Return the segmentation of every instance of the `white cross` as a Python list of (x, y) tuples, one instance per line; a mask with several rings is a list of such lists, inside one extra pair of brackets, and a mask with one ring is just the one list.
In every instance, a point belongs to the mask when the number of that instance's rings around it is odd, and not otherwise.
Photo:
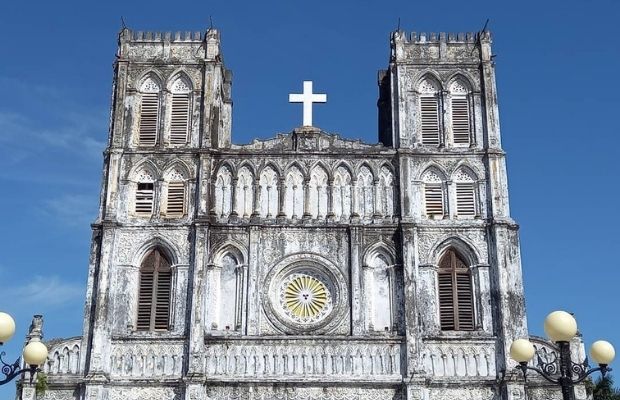
[(312, 126), (312, 103), (325, 103), (327, 100), (327, 94), (313, 94), (313, 81), (303, 81), (303, 94), (289, 94), (289, 102), (294, 103), (303, 103), (303, 126)]

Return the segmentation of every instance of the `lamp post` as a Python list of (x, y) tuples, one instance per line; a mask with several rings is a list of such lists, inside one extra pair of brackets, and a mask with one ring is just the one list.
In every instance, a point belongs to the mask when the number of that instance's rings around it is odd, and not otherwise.
[[(27, 367), (21, 368), (20, 357), (12, 364), (8, 364), (2, 359), (5, 355), (4, 351), (0, 352), (0, 369), (5, 378), (0, 379), (0, 385), (4, 385), (19, 376), (29, 371), (31, 380), (35, 372), (40, 372), (40, 367), (46, 360), (48, 355), (48, 351), (45, 345), (41, 342), (39, 338), (32, 338), (26, 345), (23, 350), (22, 356), (24, 362)], [(12, 317), (8, 313), (0, 312), (0, 347), (13, 337), (15, 330), (15, 323)]]
[(590, 368), (587, 357), (583, 363), (576, 363), (571, 360), (570, 341), (577, 335), (577, 323), (572, 315), (563, 311), (556, 311), (549, 314), (545, 319), (544, 328), (547, 335), (558, 347), (559, 359), (557, 352), (554, 359), (550, 361), (545, 361), (538, 354), (538, 362), (536, 368), (527, 364), (536, 355), (536, 351), (529, 339), (517, 339), (511, 344), (510, 351), (511, 358), (520, 364), (516, 367), (521, 370), (525, 379), (527, 379), (527, 371), (532, 369), (548, 381), (561, 386), (563, 400), (575, 400), (574, 385), (581, 382), (594, 372), (600, 371), (603, 377), (612, 369), (608, 367), (615, 357), (615, 351), (612, 345), (608, 342), (601, 340), (594, 342), (591, 347), (590, 354), (592, 358), (599, 366), (595, 368)]

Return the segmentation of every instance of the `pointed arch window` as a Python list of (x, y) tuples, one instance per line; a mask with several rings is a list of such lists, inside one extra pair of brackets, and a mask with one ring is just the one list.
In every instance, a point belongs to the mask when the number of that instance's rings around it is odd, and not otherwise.
[(454, 176), (456, 195), (456, 213), (458, 217), (473, 217), (477, 215), (475, 181), (471, 174), (461, 168)]
[(261, 173), (259, 181), (260, 189), (260, 217), (273, 218), (278, 214), (279, 196), (279, 186), (278, 188), (279, 179), (278, 175), (274, 169), (270, 167), (266, 167)]
[(440, 142), (439, 93), (438, 85), (428, 79), (422, 81), (419, 87), (420, 130), (421, 134), (421, 141), (423, 145), (439, 146)]
[(359, 204), (359, 213), (361, 217), (369, 218), (373, 216), (374, 210), (374, 177), (370, 169), (366, 166), (362, 166), (358, 173), (357, 180)]
[(304, 211), (304, 177), (300, 170), (296, 167), (292, 167), (286, 174), (285, 187), (285, 212), (288, 219), (295, 219), (302, 218)]
[(444, 191), (444, 181), (436, 171), (431, 170), (425, 173), (422, 178), (424, 185), (424, 190), (425, 212), (427, 217), (432, 218), (443, 218), (445, 211), (444, 198), (445, 200)]
[(186, 78), (179, 77), (174, 83), (171, 88), (172, 96), (170, 118), (170, 143), (176, 145), (186, 144), (188, 139), (190, 108), (190, 96), (191, 88)]
[(223, 165), (219, 170), (216, 176), (215, 187), (215, 212), (218, 217), (228, 217), (232, 209), (232, 174), (229, 168)]
[(474, 330), (474, 312), (472, 282), (471, 274), (467, 265), (456, 251), (449, 249), (440, 260), (438, 275), (439, 303), (439, 309), (441, 330), (463, 330), (467, 331)]
[(332, 208), (335, 218), (346, 220), (350, 218), (352, 205), (351, 190), (351, 184), (352, 178), (347, 168), (341, 166), (337, 168), (334, 176), (332, 200), (333, 204)]
[(238, 215), (243, 218), (250, 217), (253, 211), (254, 183), (254, 179), (252, 173), (248, 168), (244, 166), (239, 170), (238, 174), (235, 204), (235, 209)]
[(153, 249), (145, 258), (142, 263), (140, 270), (140, 277), (138, 301), (138, 308), (136, 329), (140, 331), (164, 331), (169, 329), (170, 320), (171, 287), (172, 281), (171, 264), (169, 260), (160, 249)]
[(140, 88), (141, 98), (138, 143), (141, 146), (153, 146), (157, 143), (160, 107), (160, 93), (161, 89), (159, 84), (151, 77), (148, 77), (142, 84)]
[(184, 215), (186, 210), (185, 208), (186, 200), (186, 182), (184, 175), (176, 169), (170, 172), (166, 177), (167, 185), (166, 204), (165, 213), (167, 217), (180, 217)]
[(145, 170), (142, 170), (137, 177), (135, 196), (135, 214), (142, 216), (151, 216), (154, 210), (154, 186), (155, 178), (151, 173)]
[(469, 146), (471, 141), (471, 121), (470, 110), (469, 91), (465, 85), (461, 82), (455, 80), (450, 87), (451, 103), (451, 120), (453, 140), (453, 144), (456, 146)]
[(326, 171), (321, 167), (318, 166), (312, 169), (310, 177), (309, 188), (310, 192), (309, 197), (309, 207), (312, 218), (317, 218), (321, 219), (326, 217), (327, 213), (327, 205), (328, 201), (327, 196), (328, 176)]

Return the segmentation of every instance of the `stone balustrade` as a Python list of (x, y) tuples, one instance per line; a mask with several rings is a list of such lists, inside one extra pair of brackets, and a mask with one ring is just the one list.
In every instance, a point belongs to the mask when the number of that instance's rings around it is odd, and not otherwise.
[(232, 380), (243, 378), (260, 377), (262, 381), (271, 377), (275, 379), (289, 378), (293, 380), (297, 378), (322, 380), (334, 378), (387, 380), (400, 379), (401, 367), (400, 340), (387, 341), (328, 339), (321, 340), (318, 346), (315, 341), (303, 339), (259, 339), (255, 340), (209, 340), (202, 361), (207, 378), (222, 380)]
[(183, 345), (181, 341), (177, 340), (155, 341), (144, 339), (146, 340), (140, 341), (114, 342), (111, 359), (111, 376), (115, 377), (124, 378), (167, 377), (173, 378), (181, 376), (183, 357)]
[(488, 339), (450, 341), (440, 340), (429, 340), (425, 341), (421, 359), (426, 373), (432, 376), (439, 377), (495, 377), (496, 373), (495, 356), (495, 341), (492, 339)]
[(81, 337), (73, 337), (75, 338), (52, 340), (46, 342), (48, 349), (48, 359), (43, 368), (44, 373), (51, 375), (68, 375), (80, 373), (80, 353)]

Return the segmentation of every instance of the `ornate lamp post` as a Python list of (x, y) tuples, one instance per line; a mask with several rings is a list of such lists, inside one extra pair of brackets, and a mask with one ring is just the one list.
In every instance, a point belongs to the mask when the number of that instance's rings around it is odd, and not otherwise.
[(590, 354), (592, 358), (600, 367), (590, 368), (587, 357), (583, 363), (576, 363), (571, 360), (570, 343), (577, 333), (577, 323), (572, 315), (563, 311), (556, 311), (549, 314), (545, 319), (544, 328), (547, 335), (558, 347), (559, 359), (557, 352), (554, 359), (550, 361), (545, 361), (538, 355), (537, 367), (529, 366), (528, 362), (536, 355), (536, 351), (529, 339), (518, 339), (513, 342), (510, 348), (510, 357), (520, 364), (516, 367), (521, 370), (525, 379), (527, 379), (527, 370), (535, 371), (548, 381), (561, 386), (563, 398), (565, 400), (575, 400), (574, 385), (581, 382), (592, 373), (600, 371), (603, 377), (612, 369), (608, 367), (615, 357), (615, 351), (612, 345), (608, 342), (601, 340), (594, 342), (591, 347)]
[[(23, 349), (22, 355), (24, 362), (27, 367), (22, 368), (19, 356), (14, 363), (8, 364), (1, 358), (5, 356), (5, 351), (0, 352), (0, 368), (5, 377), (0, 380), (0, 385), (4, 385), (25, 372), (30, 371), (31, 380), (35, 372), (40, 372), (40, 367), (46, 360), (48, 355), (48, 351), (45, 345), (41, 342), (39, 338), (32, 338)], [(11, 339), (15, 331), (15, 323), (12, 317), (4, 312), (0, 312), (0, 346)]]

